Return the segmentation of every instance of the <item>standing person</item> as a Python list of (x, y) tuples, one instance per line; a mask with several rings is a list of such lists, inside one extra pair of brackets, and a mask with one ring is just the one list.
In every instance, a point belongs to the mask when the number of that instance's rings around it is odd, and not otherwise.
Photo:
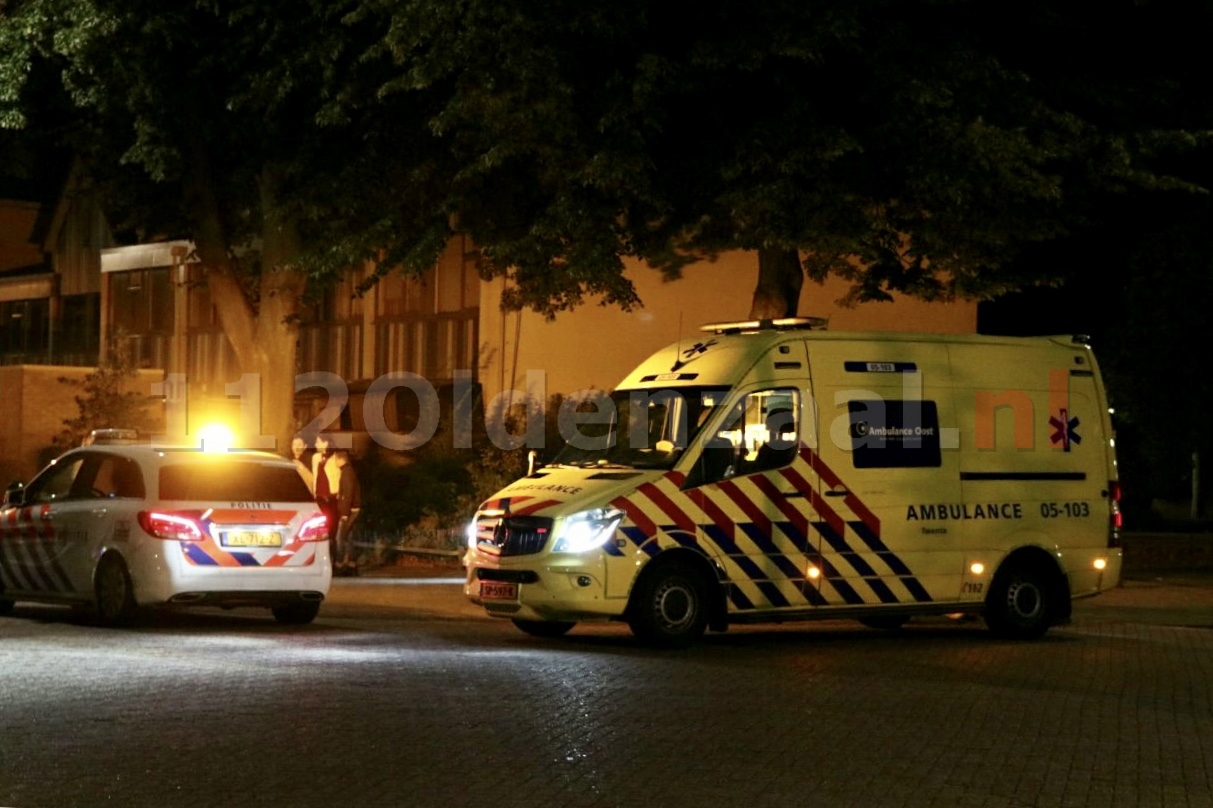
[(333, 544), (334, 566), (340, 574), (357, 576), (358, 572), (351, 537), (353, 526), (360, 512), (361, 502), (360, 484), (348, 452), (342, 450), (335, 453), (334, 462), (339, 471), (338, 494), (338, 507), (339, 519)]
[(312, 474), (314, 481), (313, 494), (317, 504), (326, 517), (331, 558), (335, 561), (336, 557), (334, 543), (340, 516), (338, 510), (338, 498), (340, 471), (334, 459), (334, 449), (330, 435), (321, 434), (316, 437), (316, 451), (312, 459)]
[(296, 436), (291, 443), (291, 458), (298, 472), (314, 495), (313, 457), (317, 453), (308, 447), (306, 442), (301, 436)]

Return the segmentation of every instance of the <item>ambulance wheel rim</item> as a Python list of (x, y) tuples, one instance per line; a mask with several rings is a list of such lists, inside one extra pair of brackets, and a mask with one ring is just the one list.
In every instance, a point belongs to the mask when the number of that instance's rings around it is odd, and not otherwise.
[(1034, 581), (1026, 580), (1016, 580), (1008, 587), (1007, 596), (1007, 606), (1010, 614), (1018, 620), (1033, 621), (1042, 617), (1045, 603), (1043, 593)]
[(664, 630), (671, 633), (681, 633), (694, 624), (698, 613), (697, 594), (688, 582), (673, 578), (665, 580), (654, 592), (655, 615)]
[(997, 635), (1012, 639), (1035, 639), (1043, 635), (1052, 623), (1050, 580), (1047, 573), (1035, 566), (1025, 565), (1005, 570), (997, 576), (988, 603), (986, 622)]
[(693, 643), (705, 630), (707, 623), (707, 591), (703, 579), (693, 571), (669, 562), (662, 562), (643, 574), (629, 612), (628, 622), (637, 637), (655, 647), (680, 648)]

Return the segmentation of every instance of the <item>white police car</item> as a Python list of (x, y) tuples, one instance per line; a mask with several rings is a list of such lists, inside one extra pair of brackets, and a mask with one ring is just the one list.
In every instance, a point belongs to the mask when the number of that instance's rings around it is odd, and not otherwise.
[(92, 607), (102, 623), (124, 622), (141, 607), (168, 606), (268, 607), (279, 622), (298, 625), (312, 621), (328, 592), (332, 576), (325, 519), (292, 462), (274, 455), (260, 452), (208, 452), (162, 448), (116, 441), (73, 449), (57, 458), (25, 487), (10, 488), (0, 509), (0, 614), (11, 612), (15, 601), (26, 600)]

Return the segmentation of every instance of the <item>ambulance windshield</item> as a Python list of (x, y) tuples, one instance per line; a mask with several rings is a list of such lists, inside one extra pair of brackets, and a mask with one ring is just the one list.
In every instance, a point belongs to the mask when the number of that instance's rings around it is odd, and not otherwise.
[(621, 467), (663, 469), (672, 467), (716, 409), (724, 404), (729, 388), (686, 387), (676, 389), (618, 390), (608, 396), (584, 400), (570, 414), (561, 416), (561, 431), (566, 444), (550, 464), (583, 467)]

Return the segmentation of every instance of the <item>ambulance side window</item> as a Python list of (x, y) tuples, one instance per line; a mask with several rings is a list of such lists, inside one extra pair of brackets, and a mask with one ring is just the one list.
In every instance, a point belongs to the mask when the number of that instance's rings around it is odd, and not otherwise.
[(748, 395), (745, 402), (745, 452), (740, 459), (737, 474), (749, 474), (777, 469), (789, 465), (796, 457), (799, 445), (798, 400), (797, 390), (784, 388), (767, 391), (762, 391)]
[(858, 469), (873, 468), (938, 468), (942, 463), (939, 425), (936, 402), (929, 400), (852, 400), (848, 402), (850, 424), (849, 429), (853, 466)]
[(715, 432), (706, 442), (699, 462), (688, 480), (688, 487), (726, 480), (736, 476), (772, 470), (788, 465), (796, 458), (799, 444), (799, 393), (793, 388), (775, 388), (751, 392), (735, 405)]

